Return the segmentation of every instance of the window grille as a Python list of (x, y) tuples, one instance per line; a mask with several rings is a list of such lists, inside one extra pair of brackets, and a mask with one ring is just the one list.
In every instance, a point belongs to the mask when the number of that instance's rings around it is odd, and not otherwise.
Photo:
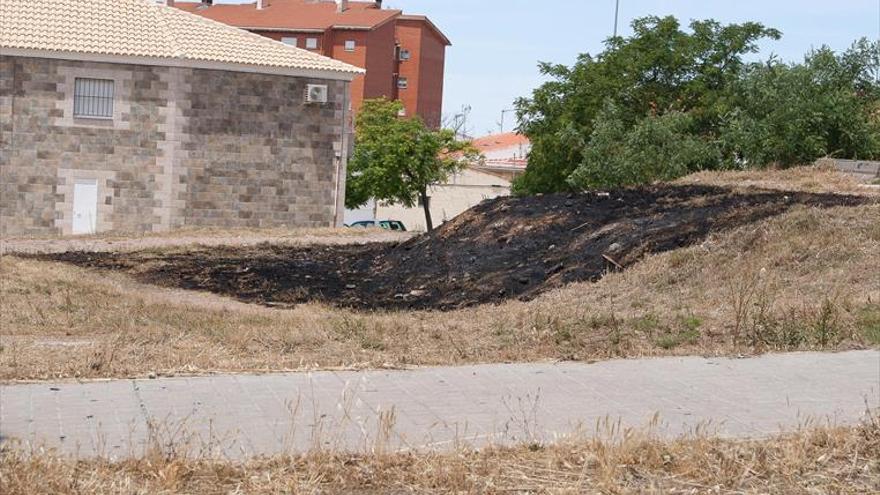
[(74, 116), (76, 117), (112, 119), (113, 115), (114, 95), (114, 80), (80, 78), (76, 78), (74, 92)]

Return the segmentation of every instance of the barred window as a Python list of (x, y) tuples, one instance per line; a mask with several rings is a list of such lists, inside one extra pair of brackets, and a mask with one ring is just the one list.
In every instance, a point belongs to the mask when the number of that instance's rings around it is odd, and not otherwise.
[(110, 80), (81, 78), (76, 78), (74, 92), (74, 117), (97, 118), (107, 118), (109, 119), (113, 117), (114, 94), (114, 81)]

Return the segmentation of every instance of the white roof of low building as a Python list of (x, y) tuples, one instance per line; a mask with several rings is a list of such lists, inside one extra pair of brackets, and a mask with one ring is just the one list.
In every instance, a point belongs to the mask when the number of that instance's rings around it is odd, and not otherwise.
[(148, 0), (0, 0), (0, 54), (34, 53), (53, 58), (64, 58), (155, 65), (183, 66), (347, 79), (363, 73), (363, 69), (255, 34)]

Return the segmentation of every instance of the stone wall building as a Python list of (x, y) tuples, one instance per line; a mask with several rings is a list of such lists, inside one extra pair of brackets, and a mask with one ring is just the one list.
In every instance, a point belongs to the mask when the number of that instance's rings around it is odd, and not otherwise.
[(347, 124), (349, 82), (363, 71), (352, 66), (147, 0), (3, 0), (0, 4), (0, 236), (83, 234), (108, 231), (153, 232), (188, 226), (237, 227), (311, 227), (339, 225), (342, 221), (345, 170), (350, 133)]

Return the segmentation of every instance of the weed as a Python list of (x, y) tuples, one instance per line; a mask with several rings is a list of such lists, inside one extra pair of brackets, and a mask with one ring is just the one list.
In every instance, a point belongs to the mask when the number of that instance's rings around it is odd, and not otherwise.
[(689, 315), (687, 316), (679, 316), (678, 320), (679, 324), (682, 328), (683, 332), (693, 333), (699, 330), (703, 323), (702, 319), (694, 315)]
[(693, 345), (699, 342), (700, 332), (696, 329), (683, 329), (677, 332), (664, 335), (657, 339), (656, 344), (659, 347), (666, 350), (670, 350), (683, 345)]
[(880, 345), (880, 304), (871, 304), (862, 308), (858, 313), (858, 320), (857, 325), (865, 336), (868, 341), (874, 345)]
[(813, 331), (818, 345), (823, 348), (827, 347), (839, 336), (839, 330), (837, 324), (837, 310), (832, 301), (826, 299), (823, 303), (816, 317), (813, 327)]
[(880, 481), (880, 424), (870, 413), (862, 426), (805, 428), (790, 434), (755, 440), (732, 440), (715, 437), (704, 427), (682, 438), (666, 439), (652, 429), (623, 429), (617, 422), (601, 421), (591, 439), (578, 434), (548, 446), (531, 437), (533, 402), (510, 403), (514, 429), (522, 440), (506, 447), (489, 447), (479, 451), (463, 446), (448, 452), (393, 452), (386, 447), (396, 418), (393, 409), (383, 415), (374, 446), (367, 446), (362, 453), (332, 453), (321, 447), (303, 455), (287, 455), (239, 461), (218, 458), (196, 459), (167, 438), (186, 445), (188, 441), (177, 428), (152, 428), (150, 455), (115, 462), (102, 458), (88, 460), (68, 458), (46, 451), (25, 452), (5, 445), (0, 452), (0, 492), (10, 495), (152, 493), (186, 493), (196, 495), (223, 493), (273, 494), (284, 493), (474, 493), (710, 493), (722, 495), (754, 493), (875, 493)]
[(661, 328), (661, 323), (659, 318), (656, 314), (648, 313), (638, 318), (631, 320), (631, 325), (634, 331), (651, 335)]

